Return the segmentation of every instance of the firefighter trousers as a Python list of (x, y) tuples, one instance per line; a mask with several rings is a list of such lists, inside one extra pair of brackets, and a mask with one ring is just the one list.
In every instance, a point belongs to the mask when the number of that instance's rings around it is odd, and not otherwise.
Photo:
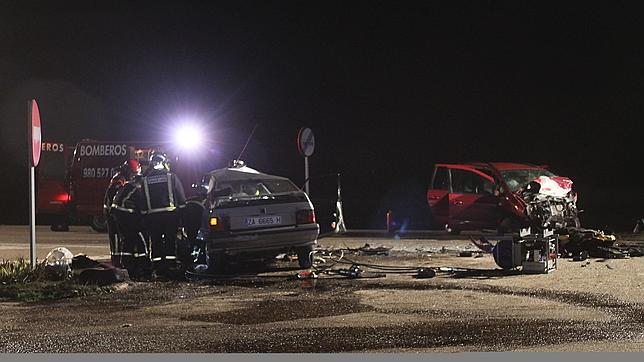
[(182, 223), (185, 234), (189, 256), (187, 265), (194, 264), (206, 264), (205, 247), (203, 240), (197, 239), (198, 232), (200, 227), (204, 210), (204, 206), (198, 202), (192, 202), (190, 200), (182, 210)]
[(118, 268), (123, 268), (122, 258), (122, 254), (123, 250), (121, 236), (114, 214), (111, 212), (106, 214), (107, 223), (107, 227), (110, 249), (110, 257), (112, 265)]
[(154, 270), (163, 272), (168, 270), (177, 266), (177, 259), (176, 255), (178, 225), (179, 219), (177, 210), (170, 212), (162, 212), (150, 214), (144, 216), (145, 226), (149, 234), (151, 242), (151, 259)]
[(121, 260), (124, 267), (128, 270), (128, 274), (134, 279), (151, 277), (151, 265), (149, 249), (147, 241), (146, 233), (143, 227), (143, 219), (140, 214), (130, 213), (118, 210), (113, 211), (118, 226), (120, 239), (122, 242)]

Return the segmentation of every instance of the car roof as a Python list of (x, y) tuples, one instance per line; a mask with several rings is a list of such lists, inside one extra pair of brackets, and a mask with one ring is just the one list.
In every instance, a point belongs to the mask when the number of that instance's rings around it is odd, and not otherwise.
[(214, 170), (208, 173), (212, 176), (219, 182), (241, 181), (252, 180), (289, 180), (288, 178), (262, 173), (256, 170), (246, 166), (241, 167), (231, 168), (226, 168)]
[(545, 167), (527, 163), (498, 162), (491, 162), (487, 163), (479, 162), (469, 162), (467, 163), (463, 163), (437, 164), (438, 167), (439, 165), (446, 166), (467, 166), (475, 168), (489, 168), (490, 163), (494, 168), (500, 171), (508, 170), (527, 169), (544, 169)]
[(521, 163), (499, 162), (492, 162), (491, 164), (496, 168), (501, 171), (504, 170), (527, 169), (542, 169), (545, 167), (527, 163)]

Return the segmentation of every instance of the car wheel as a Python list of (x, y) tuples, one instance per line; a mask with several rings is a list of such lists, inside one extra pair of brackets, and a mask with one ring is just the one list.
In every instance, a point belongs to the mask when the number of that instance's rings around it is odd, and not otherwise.
[(311, 246), (306, 246), (308, 247), (303, 247), (296, 250), (298, 258), (298, 263), (301, 268), (310, 268), (312, 265), (312, 261), (311, 252), (313, 251), (313, 247)]
[(96, 215), (91, 217), (90, 223), (90, 227), (97, 232), (102, 233), (107, 232), (107, 218), (103, 215)]
[(52, 224), (50, 227), (51, 231), (58, 232), (65, 232), (69, 231), (69, 225), (63, 224)]
[(505, 217), (501, 222), (498, 227), (498, 234), (501, 235), (508, 233), (518, 232), (520, 228), (518, 221), (510, 217)]
[(213, 274), (221, 274), (225, 271), (224, 264), (224, 255), (221, 253), (213, 252), (207, 254), (207, 258), (206, 262), (208, 266), (208, 273)]

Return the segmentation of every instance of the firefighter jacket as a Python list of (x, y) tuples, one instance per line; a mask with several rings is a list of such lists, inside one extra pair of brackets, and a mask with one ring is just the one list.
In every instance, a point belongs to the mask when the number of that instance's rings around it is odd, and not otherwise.
[(139, 176), (131, 181), (126, 183), (121, 187), (118, 190), (115, 195), (111, 206), (112, 210), (117, 210), (132, 214), (140, 212), (144, 208), (144, 204), (142, 192), (142, 177)]
[(105, 215), (109, 215), (113, 200), (116, 194), (121, 187), (126, 183), (126, 179), (122, 173), (116, 173), (112, 178), (104, 196), (103, 205), (103, 210)]
[(163, 170), (152, 170), (150, 173), (143, 177), (141, 181), (144, 198), (142, 214), (149, 214), (175, 211), (176, 209), (185, 205), (186, 199), (184, 190), (180, 180), (174, 173)]

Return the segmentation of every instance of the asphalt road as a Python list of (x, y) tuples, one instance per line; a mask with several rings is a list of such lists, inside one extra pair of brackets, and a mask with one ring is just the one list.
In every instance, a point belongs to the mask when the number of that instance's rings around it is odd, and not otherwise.
[[(63, 246), (67, 248), (75, 255), (80, 254), (84, 254), (96, 259), (109, 259), (109, 244), (107, 234), (94, 232), (89, 226), (71, 226), (69, 232), (54, 232), (50, 230), (49, 226), (36, 226), (36, 234), (37, 258), (40, 260), (44, 259), (49, 251), (56, 247)], [(30, 251), (29, 230), (27, 226), (4, 225), (0, 225), (0, 259), (16, 259), (22, 257), (29, 260)]]
[[(440, 234), (428, 239), (373, 236), (322, 238), (318, 251), (323, 259), (316, 267), (348, 268), (355, 262), (392, 268), (439, 268), (435, 278), (419, 279), (408, 273), (385, 272), (381, 277), (351, 279), (335, 273), (321, 274), (317, 280), (299, 280), (295, 278), (297, 261), (278, 261), (264, 268), (252, 269), (234, 277), (206, 280), (120, 283), (114, 292), (68, 298), (54, 302), (24, 303), (0, 301), (0, 352), (40, 352), (97, 353), (130, 352), (246, 352), (447, 352), (494, 351), (644, 351), (644, 258), (618, 259), (591, 259), (581, 262), (560, 258), (557, 270), (547, 274), (526, 274), (499, 270), (490, 254), (459, 257), (461, 250), (476, 251), (465, 237), (454, 239)], [(53, 233), (41, 229), (40, 256), (54, 246), (66, 246), (75, 254), (85, 251), (90, 256), (107, 255), (107, 238), (81, 227), (68, 233)], [(26, 227), (4, 227), (0, 228), (2, 257), (27, 255)], [(387, 255), (364, 255), (355, 250), (367, 244), (372, 248), (385, 247)], [(321, 251), (344, 249), (342, 259), (327, 256)], [(450, 267), (460, 268), (468, 272), (440, 272)], [(641, 236), (624, 235), (621, 239), (641, 239)]]
[[(54, 248), (61, 246), (68, 248), (74, 255), (83, 254), (95, 259), (109, 259), (109, 245), (107, 233), (97, 233), (88, 226), (70, 226), (69, 232), (52, 232), (48, 226), (40, 225), (36, 227), (37, 258), (42, 259)], [(29, 231), (28, 227), (23, 225), (0, 225), (0, 259), (14, 259), (22, 257), (28, 259), (30, 254)], [(406, 240), (431, 240), (469, 245), (468, 233), (457, 238), (444, 232), (436, 231), (408, 231), (402, 238)], [(389, 240), (399, 240), (401, 236), (391, 237), (383, 230), (353, 230), (345, 234), (343, 240), (356, 240), (358, 244), (364, 239)]]

